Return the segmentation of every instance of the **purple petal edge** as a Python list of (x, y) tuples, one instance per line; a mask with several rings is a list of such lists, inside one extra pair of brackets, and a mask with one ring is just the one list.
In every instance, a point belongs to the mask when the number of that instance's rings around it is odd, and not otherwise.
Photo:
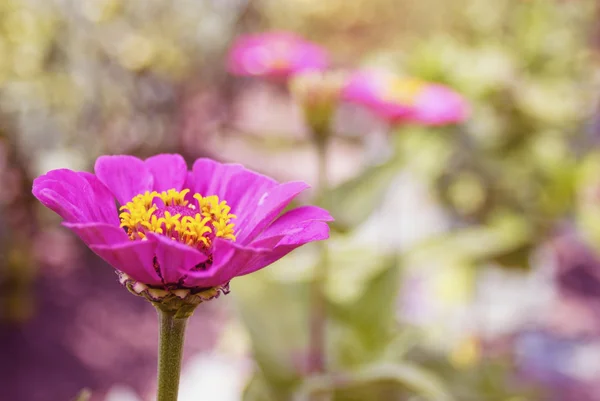
[(151, 241), (129, 241), (131, 242), (108, 245), (91, 245), (90, 248), (103, 259), (115, 268), (127, 274), (137, 281), (147, 285), (152, 285), (157, 286), (163, 284), (154, 267), (153, 261), (155, 253), (156, 244)]
[(125, 155), (114, 155), (110, 156), (102, 156), (97, 159), (95, 165), (95, 173), (98, 178), (113, 194), (121, 205), (130, 201), (133, 197), (146, 191), (151, 191), (153, 187), (153, 177), (149, 169), (143, 161), (133, 156)]
[(155, 233), (148, 233), (149, 240), (156, 243), (155, 255), (159, 266), (162, 278), (165, 284), (177, 284), (185, 277), (187, 272), (194, 268), (197, 265), (207, 260), (207, 256), (196, 249), (189, 246)]

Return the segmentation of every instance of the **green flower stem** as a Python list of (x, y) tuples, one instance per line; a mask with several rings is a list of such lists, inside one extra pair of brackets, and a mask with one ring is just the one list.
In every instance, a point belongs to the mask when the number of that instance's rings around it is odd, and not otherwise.
[(311, 299), (310, 328), (310, 358), (309, 369), (312, 374), (319, 373), (324, 373), (326, 369), (325, 357), (326, 351), (325, 347), (326, 339), (325, 333), (327, 316), (326, 310), (327, 306), (325, 295), (325, 286), (327, 278), (327, 244), (321, 243), (321, 261), (317, 267), (311, 283), (310, 295)]
[(157, 401), (177, 401), (181, 369), (185, 329), (189, 315), (185, 314), (181, 315), (174, 311), (166, 310), (157, 306), (160, 327), (159, 338), (158, 382), (158, 390)]
[(327, 167), (329, 151), (329, 140), (330, 134), (321, 132), (313, 134), (314, 141), (317, 149), (317, 166), (318, 170), (316, 194), (317, 198), (323, 196), (329, 188), (328, 165)]
[[(328, 252), (328, 248), (326, 242), (320, 243), (321, 249), (321, 255), (320, 262), (315, 271), (310, 290), (311, 304), (310, 308), (309, 355), (308, 367), (311, 374), (322, 374), (326, 372), (326, 342), (327, 304), (325, 293), (325, 288), (328, 274), (327, 270), (328, 264), (327, 256)], [(329, 137), (328, 133), (320, 133), (321, 135), (313, 135), (317, 149), (318, 161), (318, 181), (316, 198), (318, 199), (326, 195), (329, 186), (327, 168)], [(321, 395), (315, 394), (311, 399), (315, 401), (327, 400), (330, 398), (327, 394)]]

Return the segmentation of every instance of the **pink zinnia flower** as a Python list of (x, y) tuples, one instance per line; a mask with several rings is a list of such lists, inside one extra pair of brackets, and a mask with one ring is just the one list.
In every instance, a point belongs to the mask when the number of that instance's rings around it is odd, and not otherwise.
[[(209, 159), (198, 159), (189, 172), (183, 157), (175, 154), (160, 154), (144, 161), (132, 156), (103, 156), (97, 159), (94, 174), (63, 169), (54, 170), (35, 179), (32, 192), (42, 203), (64, 218), (63, 225), (71, 229), (98, 255), (118, 270), (145, 287), (167, 291), (182, 289), (202, 290), (216, 288), (225, 292), (231, 279), (254, 272), (274, 262), (303, 244), (328, 238), (329, 230), (325, 222), (333, 220), (327, 211), (313, 206), (298, 207), (280, 215), (291, 200), (309, 186), (302, 182), (279, 183), (236, 164), (222, 164)], [(121, 206), (118, 210), (115, 201)]]
[(229, 53), (228, 68), (232, 74), (246, 76), (258, 76), (278, 78), (285, 78), (297, 72), (309, 70), (324, 70), (328, 65), (328, 57), (326, 51), (317, 45), (308, 41), (293, 33), (285, 32), (272, 32), (266, 33), (242, 36), (236, 40)]
[(458, 123), (463, 121), (468, 117), (469, 109), (467, 104), (463, 97), (449, 88), (439, 84), (428, 83), (414, 78), (402, 78), (389, 73), (378, 71), (359, 71), (350, 76), (343, 92), (343, 98), (348, 101), (366, 106), (379, 116), (393, 123), (400, 123), (404, 122), (435, 126)]

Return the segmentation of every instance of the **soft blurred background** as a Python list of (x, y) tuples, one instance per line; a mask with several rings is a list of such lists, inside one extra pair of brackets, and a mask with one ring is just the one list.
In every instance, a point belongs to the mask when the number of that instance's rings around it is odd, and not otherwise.
[(303, 247), (264, 271), (232, 281), (232, 294), (199, 306), (188, 331), (180, 401), (300, 401), (319, 391), (332, 400), (583, 401), (600, 400), (600, 76), (600, 10), (589, 0), (0, 0), (0, 399), (20, 401), (71, 401), (82, 388), (90, 388), (93, 401), (150, 401), (155, 390), (157, 329), (154, 309), (121, 287), (115, 274), (30, 195), (32, 178), (56, 167), (90, 171), (98, 155), (125, 153), (143, 157), (162, 152), (180, 152), (190, 163), (199, 156), (240, 163), (281, 180), (318, 181), (317, 154), (297, 103), (283, 82), (230, 75), (225, 68), (228, 49), (238, 35), (277, 30), (292, 31), (326, 48), (335, 68), (371, 67), (446, 85), (465, 97), (472, 111), (464, 123), (433, 127), (416, 124), (386, 124), (362, 108), (341, 102), (337, 109), (327, 161), (330, 191), (316, 199), (309, 191), (301, 201), (324, 204), (335, 216), (326, 259), (326, 373), (307, 374), (309, 283), (323, 266), (320, 246)]

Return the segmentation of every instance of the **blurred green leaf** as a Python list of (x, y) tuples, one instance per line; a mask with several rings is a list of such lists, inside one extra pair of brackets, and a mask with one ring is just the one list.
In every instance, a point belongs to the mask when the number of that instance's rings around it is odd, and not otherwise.
[[(307, 343), (307, 330), (309, 297), (308, 288), (310, 275), (298, 273), (305, 265), (317, 265), (318, 258), (311, 257), (310, 250), (291, 255), (278, 263), (276, 267), (235, 281), (232, 290), (242, 317), (251, 337), (253, 351), (259, 370), (248, 385), (244, 400), (281, 400), (290, 397), (301, 381)], [(343, 286), (328, 286), (328, 307), (327, 344), (329, 366), (332, 370), (353, 368), (360, 368), (367, 363), (380, 362), (385, 359), (391, 360), (387, 351), (390, 347), (399, 348), (396, 340), (400, 339), (396, 329), (396, 302), (400, 280), (398, 259), (396, 255), (373, 249), (358, 249), (346, 240), (337, 238), (329, 250), (328, 282), (346, 282), (351, 289), (349, 293), (339, 291)], [(295, 277), (285, 273), (296, 271)], [(347, 252), (350, 247), (354, 253)], [(345, 277), (354, 277), (347, 281)]]
[(491, 255), (487, 261), (495, 263), (498, 265), (508, 269), (518, 269), (527, 270), (530, 265), (530, 260), (535, 244), (531, 243), (524, 243), (523, 245), (516, 248), (497, 253)]
[(251, 378), (247, 384), (243, 392), (242, 397), (242, 401), (278, 401), (273, 396), (269, 390), (269, 387), (265, 381), (264, 376), (261, 371), (256, 371)]
[(335, 222), (330, 223), (331, 227), (341, 232), (346, 232), (357, 226), (366, 220), (381, 203), (391, 183), (398, 173), (401, 167), (400, 163), (393, 158), (383, 164), (369, 167), (360, 175), (329, 191), (322, 196), (318, 203), (322, 207), (330, 211), (335, 219)]
[(467, 228), (450, 233), (446, 233), (426, 241), (410, 250), (406, 258), (422, 260), (429, 260), (433, 258), (442, 258), (446, 260), (458, 258), (474, 261), (487, 261), (494, 258), (500, 258), (505, 255), (518, 251), (531, 244), (533, 233), (527, 220), (518, 214), (506, 212), (498, 213), (490, 220), (486, 226), (476, 226)]
[(517, 374), (514, 370), (514, 363), (507, 354), (499, 354), (492, 358), (483, 358), (478, 363), (466, 368), (458, 369), (448, 360), (447, 356), (431, 350), (420, 349), (420, 355), (412, 355), (420, 360), (420, 366), (424, 366), (427, 370), (435, 372), (446, 384), (454, 398), (461, 401), (480, 401), (484, 400), (505, 401), (522, 401), (547, 400), (549, 397), (535, 391), (535, 384), (524, 382), (518, 386), (513, 385)]
[[(453, 399), (448, 390), (434, 373), (408, 362), (399, 362), (397, 363), (382, 363), (370, 365), (353, 371), (334, 373), (307, 379), (305, 383), (301, 386), (297, 400), (307, 400), (310, 394), (335, 392), (335, 401), (363, 400), (367, 398), (357, 398), (357, 394), (361, 394), (361, 388), (373, 384), (392, 383), (422, 396), (427, 400), (438, 401), (449, 401)], [(368, 391), (368, 400), (384, 400), (379, 397), (373, 397), (373, 391)], [(396, 397), (384, 399), (397, 399)]]
[(447, 169), (447, 165), (451, 160), (453, 143), (457, 140), (458, 134), (462, 129), (459, 127), (436, 127), (438, 128), (420, 126), (399, 127), (394, 138), (394, 145), (399, 155), (398, 157), (403, 161), (403, 167), (405, 167), (419, 176), (429, 181), (438, 177)]
[(328, 241), (328, 279), (326, 285), (327, 295), (331, 302), (342, 305), (353, 305), (357, 302), (369, 291), (372, 280), (388, 269), (396, 262), (396, 255), (384, 247), (373, 244), (367, 247), (364, 243), (342, 235), (337, 235)]
[[(276, 400), (285, 399), (284, 393), (296, 385), (303, 370), (307, 340), (308, 304), (308, 283), (304, 282), (275, 280), (269, 272), (261, 271), (236, 280), (232, 284), (234, 297), (241, 317), (249, 333), (251, 339), (253, 355), (264, 379), (262, 382), (267, 384), (268, 391), (274, 394)], [(259, 392), (255, 389), (259, 384), (253, 384), (254, 392)]]
[[(363, 288), (359, 295), (341, 302), (339, 298), (335, 301), (330, 297), (331, 331), (329, 348), (332, 353), (332, 362), (335, 367), (354, 367), (381, 358), (394, 336), (394, 331), (396, 324), (396, 303), (400, 282), (399, 265), (396, 255), (380, 255), (379, 259), (372, 258), (379, 263), (369, 268), (376, 269), (371, 277), (365, 277)], [(370, 266), (362, 264), (357, 260), (354, 265), (348, 265), (347, 270), (362, 269), (367, 270)]]
[(578, 194), (578, 204), (576, 220), (578, 228), (589, 243), (596, 247), (600, 247), (600, 209), (598, 199), (598, 189), (600, 182), (600, 152), (596, 151), (588, 155), (579, 166), (577, 173), (577, 178), (576, 182)]

